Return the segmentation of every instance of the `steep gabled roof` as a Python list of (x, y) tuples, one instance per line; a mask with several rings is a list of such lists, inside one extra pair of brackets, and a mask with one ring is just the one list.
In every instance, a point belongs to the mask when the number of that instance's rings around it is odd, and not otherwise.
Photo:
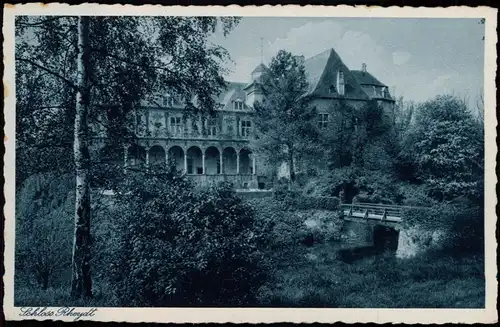
[(329, 58), (330, 54), (330, 50), (327, 50), (304, 61), (304, 66), (307, 80), (308, 84), (308, 89), (307, 94), (313, 93), (317, 86), (322, 76)]
[[(305, 60), (304, 65), (309, 86), (306, 95), (311, 95), (330, 98), (343, 98), (359, 100), (368, 100), (369, 98), (358, 83), (347, 67), (342, 61), (338, 54), (333, 49), (329, 49), (315, 56)], [(337, 74), (340, 70), (344, 75), (345, 92), (343, 96), (337, 93), (336, 86)]]
[(383, 84), (372, 75), (369, 72), (357, 70), (351, 70), (351, 72), (359, 84), (362, 85), (381, 86), (379, 87), (388, 86), (384, 84)]

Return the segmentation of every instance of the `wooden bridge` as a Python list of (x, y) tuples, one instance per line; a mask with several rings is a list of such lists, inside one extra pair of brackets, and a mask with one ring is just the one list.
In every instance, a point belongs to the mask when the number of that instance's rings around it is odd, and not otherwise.
[(341, 204), (341, 208), (343, 212), (344, 218), (345, 220), (358, 221), (376, 221), (384, 223), (389, 223), (396, 224), (402, 222), (402, 209), (406, 207), (402, 206), (377, 204), (366, 203), (358, 203), (354, 204)]

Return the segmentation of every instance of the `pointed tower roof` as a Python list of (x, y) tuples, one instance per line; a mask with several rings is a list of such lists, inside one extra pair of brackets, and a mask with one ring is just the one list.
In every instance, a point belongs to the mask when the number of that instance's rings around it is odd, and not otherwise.
[(269, 68), (262, 63), (260, 63), (251, 73), (251, 74), (258, 73), (266, 72), (268, 69)]
[[(321, 97), (334, 98), (340, 98), (338, 97), (357, 100), (368, 100), (369, 98), (358, 83), (347, 67), (333, 48), (325, 51), (304, 61), (304, 65), (309, 86), (306, 95), (313, 95)], [(340, 70), (344, 75), (345, 91), (344, 95), (338, 94), (335, 88), (336, 84), (337, 74)]]

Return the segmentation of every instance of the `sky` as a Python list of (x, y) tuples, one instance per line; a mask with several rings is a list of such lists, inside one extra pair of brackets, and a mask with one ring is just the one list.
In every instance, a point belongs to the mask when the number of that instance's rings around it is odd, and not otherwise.
[(261, 49), (264, 64), (268, 65), (271, 59), (279, 50), (283, 49), (308, 58), (331, 48), (335, 49), (350, 70), (360, 70), (362, 63), (367, 63), (367, 70), (383, 83), (389, 86), (393, 95), (418, 102), (429, 100), (440, 94), (452, 94), (469, 98), (472, 102), (482, 92), (483, 84), (484, 50), (484, 26), (478, 19), (424, 18), (373, 18), (243, 17), (237, 27), (225, 38), (219, 31), (210, 40), (226, 48), (233, 61), (225, 66), (231, 71), (225, 76), (228, 81), (243, 82), (249, 81), (251, 72), (261, 61)]

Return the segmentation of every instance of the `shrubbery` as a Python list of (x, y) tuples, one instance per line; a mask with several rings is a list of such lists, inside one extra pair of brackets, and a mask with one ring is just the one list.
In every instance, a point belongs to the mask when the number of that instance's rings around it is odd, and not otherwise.
[(71, 256), (73, 227), (74, 193), (67, 191), (74, 186), (74, 178), (69, 175), (64, 175), (47, 173), (33, 174), (25, 180), (21, 188), (17, 191), (16, 202), (16, 283), (25, 286), (37, 286), (44, 290), (50, 287), (63, 285), (66, 281), (63, 276), (67, 274), (71, 267)]
[(405, 227), (417, 226), (423, 230), (433, 231), (434, 230), (442, 231), (444, 234), (444, 238), (441, 242), (442, 248), (441, 250), (458, 253), (463, 252), (473, 252), (482, 253), (484, 245), (484, 214), (482, 209), (476, 206), (466, 202), (458, 203), (442, 203), (434, 203), (430, 208), (406, 208), (403, 212)]
[(340, 225), (340, 214), (338, 210), (339, 199), (332, 197), (320, 197), (318, 198), (303, 196), (295, 192), (278, 193), (280, 197), (247, 200), (254, 207), (257, 217), (265, 227), (267, 232), (267, 242), (271, 248), (285, 248), (290, 246), (300, 244), (311, 245), (318, 243), (339, 239)]
[(130, 174), (128, 181), (117, 204), (121, 211), (116, 226), (121, 229), (120, 238), (115, 251), (115, 262), (110, 272), (112, 276), (111, 282), (122, 305), (159, 306), (234, 306), (251, 304), (260, 285), (265, 279), (264, 257), (260, 250), (264, 240), (262, 228), (255, 219), (252, 208), (235, 196), (230, 185), (222, 185), (203, 192), (195, 192), (187, 181), (170, 172), (158, 172), (143, 174)]
[(329, 210), (333, 211), (337, 210), (341, 200), (337, 197), (330, 196), (310, 195), (305, 194), (300, 190), (289, 190), (282, 185), (278, 185), (275, 189), (274, 196), (275, 200), (277, 200), (279, 205), (285, 210), (311, 210), (315, 209), (320, 210)]

